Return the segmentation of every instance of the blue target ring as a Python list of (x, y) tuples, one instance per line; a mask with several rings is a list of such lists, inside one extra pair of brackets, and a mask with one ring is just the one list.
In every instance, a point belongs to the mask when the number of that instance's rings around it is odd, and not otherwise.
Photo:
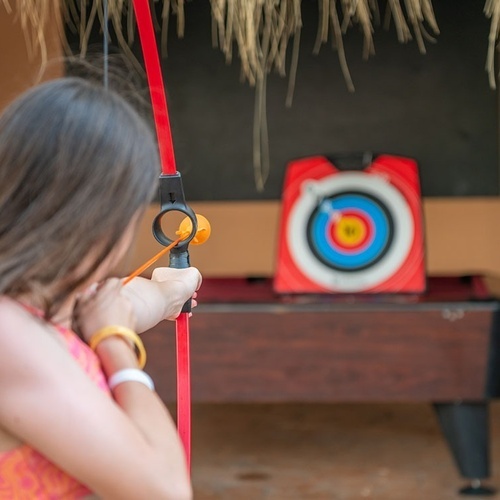
[[(381, 200), (365, 192), (349, 191), (344, 191), (323, 199), (311, 214), (307, 226), (307, 238), (309, 246), (316, 258), (330, 268), (345, 272), (355, 272), (369, 268), (381, 260), (390, 248), (394, 234), (394, 223), (390, 212)], [(330, 237), (333, 225), (342, 218), (343, 214), (351, 212), (359, 213), (364, 223), (368, 224), (372, 233), (364, 245), (353, 248), (340, 244)]]

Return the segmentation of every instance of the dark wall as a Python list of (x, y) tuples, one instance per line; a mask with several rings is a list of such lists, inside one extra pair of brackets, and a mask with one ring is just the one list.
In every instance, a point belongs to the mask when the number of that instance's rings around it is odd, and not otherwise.
[(485, 66), (489, 25), (482, 11), (482, 4), (469, 0), (434, 0), (434, 7), (441, 32), (435, 45), (427, 42), (427, 55), (420, 55), (415, 42), (405, 45), (398, 44), (393, 27), (387, 33), (380, 27), (376, 28), (375, 43), (376, 54), (367, 61), (362, 61), (362, 36), (357, 28), (351, 29), (345, 39), (348, 62), (356, 89), (355, 93), (348, 93), (335, 52), (326, 44), (317, 56), (312, 55), (317, 25), (317, 1), (302, 0), (304, 25), (294, 101), (291, 110), (285, 107), (287, 80), (273, 74), (269, 76), (267, 108), (269, 123), (271, 173), (264, 192), (258, 194), (254, 183), (252, 161), (252, 139), (254, 90), (240, 81), (240, 69), (236, 51), (232, 65), (226, 65), (222, 53), (212, 47), (209, 0), (186, 2), (186, 33), (184, 39), (178, 40), (171, 25), (169, 41), (169, 55), (163, 61), (178, 167), (182, 171), (185, 189), (191, 200), (279, 199), (286, 163), (291, 159), (315, 154), (370, 150), (414, 157), (420, 162), (423, 194), (427, 196), (470, 196), (499, 194), (497, 111), (497, 93), (489, 89)]

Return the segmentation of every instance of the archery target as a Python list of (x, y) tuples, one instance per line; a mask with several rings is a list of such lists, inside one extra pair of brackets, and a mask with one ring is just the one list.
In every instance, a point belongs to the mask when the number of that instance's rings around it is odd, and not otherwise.
[[(305, 275), (315, 282), (327, 288), (335, 287), (351, 292), (375, 286), (397, 270), (407, 255), (413, 239), (413, 221), (407, 203), (398, 191), (382, 179), (354, 172), (332, 177), (316, 182), (307, 182), (299, 199), (292, 210), (288, 227), (288, 238), (292, 255), (296, 263)], [(361, 277), (354, 272), (364, 270)]]
[(404, 290), (406, 286), (420, 290), (424, 285), (423, 252), (420, 227), (416, 220), (415, 203), (419, 196), (405, 196), (402, 190), (391, 183), (391, 176), (385, 171), (334, 171), (330, 169), (327, 175), (297, 180), (294, 184), (295, 194), (292, 201), (288, 200), (288, 209), (282, 229), (281, 248), (275, 284), (276, 291), (338, 291), (352, 293), (369, 291)]

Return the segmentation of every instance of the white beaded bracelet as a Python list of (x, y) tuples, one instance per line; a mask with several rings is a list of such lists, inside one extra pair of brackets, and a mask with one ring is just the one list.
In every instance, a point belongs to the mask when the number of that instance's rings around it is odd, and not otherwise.
[(128, 369), (123, 369), (116, 372), (108, 379), (108, 387), (112, 390), (120, 384), (126, 382), (132, 382), (130, 381), (141, 383), (149, 388), (150, 390), (154, 391), (154, 383), (151, 377), (146, 373), (142, 370), (135, 368), (130, 368)]

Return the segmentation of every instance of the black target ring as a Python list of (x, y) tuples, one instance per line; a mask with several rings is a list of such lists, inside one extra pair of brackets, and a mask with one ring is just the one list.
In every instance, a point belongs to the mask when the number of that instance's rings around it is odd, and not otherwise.
[[(367, 192), (358, 190), (345, 190), (326, 197), (319, 202), (312, 212), (307, 223), (306, 236), (309, 247), (316, 258), (329, 268), (338, 271), (350, 273), (362, 271), (369, 268), (382, 260), (390, 249), (394, 236), (394, 221), (390, 210), (382, 200)], [(353, 245), (347, 248), (333, 238), (328, 238), (329, 225), (336, 226), (341, 225), (346, 218), (350, 218), (351, 228), (362, 227), (370, 226), (372, 233), (364, 245)], [(348, 222), (344, 230), (349, 228)], [(346, 217), (341, 216), (346, 213)], [(336, 218), (340, 220), (332, 220)]]

